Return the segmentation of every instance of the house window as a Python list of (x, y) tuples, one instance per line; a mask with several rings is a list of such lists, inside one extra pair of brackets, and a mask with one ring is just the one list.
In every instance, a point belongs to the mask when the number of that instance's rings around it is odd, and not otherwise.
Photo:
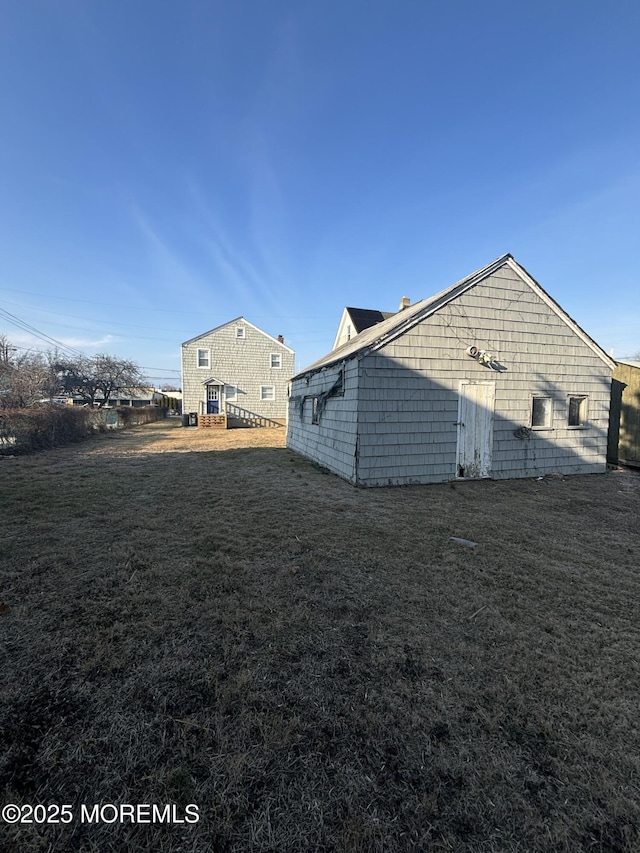
[(347, 325), (346, 330), (346, 334), (347, 340), (348, 342), (351, 338), (351, 325)]
[(275, 386), (261, 386), (261, 400), (266, 401), (271, 401), (275, 400)]
[(245, 327), (236, 327), (235, 334), (236, 339), (245, 339), (246, 336), (245, 331), (246, 333)]
[(546, 429), (551, 428), (552, 422), (552, 399), (548, 396), (535, 396), (532, 398), (531, 421), (531, 427), (534, 429)]
[(319, 424), (318, 398), (313, 396), (312, 401), (312, 424)]
[(578, 427), (585, 426), (586, 422), (587, 408), (587, 395), (577, 395), (575, 396), (569, 396), (568, 421), (568, 427)]
[(281, 353), (272, 353), (270, 356), (270, 364), (271, 368), (281, 368), (282, 366)]
[(237, 400), (237, 387), (233, 385), (225, 385), (224, 389), (225, 393), (225, 398), (227, 402), (233, 402)]
[(199, 368), (210, 368), (210, 351), (207, 349), (197, 349), (197, 363)]

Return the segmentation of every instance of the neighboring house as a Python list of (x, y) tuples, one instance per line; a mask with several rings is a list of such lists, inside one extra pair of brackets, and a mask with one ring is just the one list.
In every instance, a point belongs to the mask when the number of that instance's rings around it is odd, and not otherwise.
[(182, 411), (182, 391), (163, 391), (156, 389), (153, 395), (154, 405), (159, 406), (163, 406), (174, 412), (178, 412)]
[(294, 351), (285, 345), (282, 336), (274, 338), (242, 317), (239, 317), (182, 343), (182, 374), (183, 414), (195, 413), (199, 415), (225, 415), (230, 426), (255, 423), (286, 422), (288, 383), (294, 371)]
[(136, 407), (157, 406), (162, 405), (161, 397), (163, 396), (152, 388), (140, 389), (134, 394), (123, 394), (117, 391), (112, 394), (109, 401), (109, 405), (113, 407), (121, 406), (130, 407)]
[[(343, 312), (333, 347), (334, 350), (345, 343), (349, 341), (361, 332), (382, 321), (393, 315), (393, 312), (383, 312), (376, 310), (346, 307)], [(403, 304), (406, 299), (408, 305), (408, 299), (404, 296), (399, 309), (407, 306)]]
[(640, 361), (618, 360), (613, 373), (608, 455), (609, 461), (640, 468)]
[[(107, 405), (110, 408), (122, 406), (129, 407), (140, 407), (164, 405), (161, 401), (162, 394), (158, 392), (153, 388), (142, 388), (133, 394), (115, 390), (110, 396)], [(72, 395), (62, 399), (67, 403), (80, 406), (87, 405), (86, 399), (82, 398), (77, 395)], [(102, 405), (104, 401), (103, 395), (98, 394), (95, 399), (95, 405)]]
[(367, 329), (298, 374), (292, 379), (287, 446), (357, 485), (373, 486), (439, 482), (460, 479), (529, 477), (558, 472), (579, 473), (604, 472), (606, 465), (607, 434), (613, 360), (576, 324), (509, 253), (433, 297), (418, 302)]

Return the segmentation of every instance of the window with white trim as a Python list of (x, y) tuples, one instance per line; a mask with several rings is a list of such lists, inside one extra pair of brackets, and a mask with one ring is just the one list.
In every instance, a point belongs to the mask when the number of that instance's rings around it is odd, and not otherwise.
[(571, 395), (568, 399), (568, 427), (585, 427), (587, 420), (587, 395)]
[(210, 368), (210, 349), (197, 349), (197, 366), (200, 368)]
[(531, 429), (549, 429), (552, 425), (552, 398), (549, 396), (536, 395), (532, 397), (531, 416)]
[(236, 339), (245, 339), (246, 335), (246, 332), (245, 327), (238, 326), (235, 330), (235, 335)]
[(261, 400), (266, 401), (271, 401), (275, 400), (275, 386), (261, 386)]
[(271, 353), (270, 358), (270, 368), (282, 368), (282, 357), (280, 353)]
[(224, 388), (225, 398), (227, 402), (235, 402), (237, 399), (237, 386), (231, 385), (225, 385)]

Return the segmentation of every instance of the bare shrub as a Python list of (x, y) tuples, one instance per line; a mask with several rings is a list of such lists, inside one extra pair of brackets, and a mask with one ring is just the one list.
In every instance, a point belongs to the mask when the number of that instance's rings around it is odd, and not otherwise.
[(91, 433), (89, 413), (85, 409), (51, 405), (28, 409), (4, 409), (0, 421), (0, 452), (25, 453), (49, 448), (81, 440)]
[(124, 406), (118, 406), (116, 410), (120, 424), (124, 427), (127, 427), (132, 425), (134, 421), (134, 411), (135, 411), (132, 407)]
[(166, 418), (168, 411), (166, 407), (149, 406), (141, 407), (119, 406), (116, 410), (121, 423), (125, 427), (155, 422)]

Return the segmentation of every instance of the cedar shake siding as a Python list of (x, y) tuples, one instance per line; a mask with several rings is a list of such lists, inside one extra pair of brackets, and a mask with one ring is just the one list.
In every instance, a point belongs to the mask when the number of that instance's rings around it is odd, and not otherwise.
[[(539, 476), (549, 473), (592, 473), (605, 471), (612, 361), (508, 255), (430, 300), (425, 300), (362, 334), (366, 342), (343, 346), (293, 379), (287, 445), (357, 485), (370, 486), (428, 483), (483, 477), (504, 478)], [(345, 397), (330, 397), (317, 423), (313, 424), (307, 407), (301, 420), (295, 400), (329, 384), (338, 367), (344, 371)], [(493, 357), (490, 366), (466, 353), (470, 346)]]
[[(290, 401), (287, 446), (326, 467), (354, 484), (356, 475), (355, 460), (357, 445), (357, 402), (359, 365), (356, 359), (352, 359), (344, 365), (339, 364), (310, 376), (308, 384), (304, 379), (299, 385), (295, 395)], [(344, 388), (341, 394), (338, 388), (331, 394), (331, 390), (339, 381)], [(314, 423), (314, 400), (318, 417)]]
[(294, 351), (278, 340), (240, 317), (182, 344), (182, 369), (183, 413), (207, 414), (208, 386), (218, 389), (218, 409), (233, 421), (234, 417), (240, 420), (243, 412), (282, 423), (286, 422), (288, 399), (288, 384), (294, 371)]

